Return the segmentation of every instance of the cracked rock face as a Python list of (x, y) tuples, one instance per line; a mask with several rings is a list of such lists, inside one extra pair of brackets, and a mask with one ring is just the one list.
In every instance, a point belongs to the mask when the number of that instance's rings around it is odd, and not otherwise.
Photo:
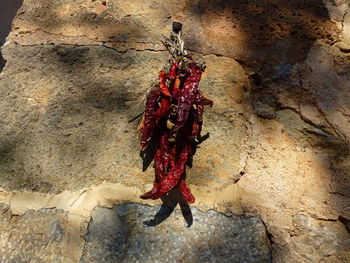
[[(272, 51), (276, 59), (283, 59), (287, 53), (292, 52), (297, 59), (300, 55), (292, 51), (296, 47), (301, 53), (316, 39), (322, 39), (328, 43), (334, 43), (340, 30), (331, 21), (322, 0), (301, 0), (285, 2), (269, 0), (240, 1), (226, 0), (165, 1), (145, 0), (131, 2), (111, 0), (106, 1), (102, 0), (93, 1), (83, 0), (72, 2), (68, 0), (58, 1), (26, 0), (16, 19), (10, 39), (22, 44), (48, 44), (52, 43), (85, 44), (103, 43), (119, 50), (126, 50), (130, 48), (143, 49), (164, 49), (160, 43), (160, 35), (168, 35), (168, 25), (174, 20), (182, 21), (188, 34), (184, 35), (186, 45), (190, 49), (205, 53), (223, 54), (227, 56), (243, 59), (251, 58), (259, 59), (263, 56), (270, 56)], [(290, 46), (280, 50), (280, 40), (288, 41)], [(269, 50), (269, 45), (274, 47)]]
[(160, 208), (159, 206), (152, 207), (133, 204), (123, 204), (110, 209), (95, 207), (90, 221), (83, 254), (80, 263), (97, 262), (188, 262), (235, 262), (264, 263), (270, 262), (269, 248), (264, 226), (261, 220), (257, 217), (247, 218), (236, 216), (228, 217), (214, 211), (204, 213), (192, 207), (193, 219), (193, 224), (191, 228), (187, 228), (180, 211), (176, 210), (163, 224), (152, 227), (145, 225), (144, 222), (152, 218)]
[[(304, 215), (295, 215), (292, 220), (293, 220), (294, 232), (291, 238), (292, 240), (292, 245), (299, 257), (305, 261), (316, 262), (347, 262), (350, 260), (350, 256), (348, 250), (350, 246), (349, 238), (347, 234), (344, 230), (344, 227), (341, 222), (336, 222), (316, 220)], [(320, 248), (315, 250), (315, 243)]]
[(348, 0), (326, 0), (325, 5), (329, 11), (329, 15), (333, 22), (335, 22), (337, 26), (341, 29), (341, 34), (342, 40), (343, 40), (348, 44), (350, 44), (350, 14), (349, 10), (350, 8), (350, 1)]

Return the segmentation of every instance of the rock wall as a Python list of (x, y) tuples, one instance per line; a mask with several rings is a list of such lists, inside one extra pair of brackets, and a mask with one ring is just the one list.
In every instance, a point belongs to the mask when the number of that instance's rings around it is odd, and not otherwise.
[[(258, 216), (263, 220), (270, 240), (272, 262), (350, 262), (350, 156), (349, 152), (350, 132), (350, 14), (349, 0), (297, 0), (288, 2), (277, 0), (249, 1), (121, 1), (107, 0), (51, 1), (25, 0), (14, 21), (12, 30), (2, 51), (7, 62), (0, 75), (0, 111), (2, 128), (0, 135), (0, 199), (7, 211), (23, 219), (52, 209), (52, 217), (64, 217), (64, 236), (60, 242), (53, 241), (53, 255), (63, 262), (90, 262), (95, 253), (113, 253), (121, 248), (112, 245), (116, 237), (112, 236), (104, 244), (96, 229), (94, 218), (105, 214), (112, 230), (116, 226), (108, 219), (120, 210), (123, 203), (145, 203), (136, 197), (151, 187), (153, 175), (151, 168), (142, 174), (142, 163), (138, 155), (137, 122), (127, 122), (143, 110), (142, 99), (169, 56), (161, 43), (161, 35), (167, 35), (173, 20), (184, 23), (185, 47), (208, 64), (200, 86), (207, 97), (214, 100), (214, 107), (205, 112), (205, 132), (210, 135), (197, 152), (187, 180), (198, 201), (193, 206), (205, 211), (212, 209), (227, 215)], [(261, 243), (256, 251), (238, 238), (233, 241), (243, 244), (239, 251), (233, 246), (226, 248), (239, 258), (240, 251), (252, 251), (239, 262), (269, 262), (268, 242)], [(208, 245), (204, 247), (209, 259), (231, 262), (228, 256), (224, 259)], [(206, 226), (194, 221), (192, 233), (204, 237)], [(265, 236), (264, 227), (258, 220), (247, 223), (260, 229), (257, 238)], [(167, 222), (156, 227), (173, 229), (171, 215)], [(8, 253), (3, 260), (14, 263), (15, 254)], [(0, 236), (2, 244), (9, 244), (11, 236)], [(245, 230), (238, 235), (243, 238), (254, 238)], [(193, 209), (195, 216), (206, 218), (206, 214)], [(9, 233), (14, 233), (16, 222), (10, 222)], [(161, 201), (153, 201), (146, 204), (158, 205)], [(101, 207), (114, 208), (108, 212)], [(138, 232), (147, 231), (141, 227)]]

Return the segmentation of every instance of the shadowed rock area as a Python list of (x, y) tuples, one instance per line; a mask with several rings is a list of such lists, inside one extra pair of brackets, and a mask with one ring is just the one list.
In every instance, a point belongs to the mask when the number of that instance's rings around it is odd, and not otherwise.
[(234, 262), (265, 263), (270, 262), (269, 245), (262, 221), (256, 217), (248, 218), (237, 216), (227, 216), (213, 211), (203, 212), (192, 207), (193, 219), (193, 224), (190, 228), (186, 228), (186, 224), (179, 210), (175, 211), (163, 224), (153, 227), (146, 226), (143, 222), (149, 220), (159, 211), (159, 206), (152, 207), (134, 204), (123, 204), (110, 209), (96, 207), (92, 213), (92, 217), (90, 221), (81, 263), (96, 262), (185, 262)]
[(233, 57), (241, 60), (249, 58), (256, 60), (264, 59), (276, 61), (285, 57), (288, 53), (294, 56), (294, 61), (305, 55), (312, 42), (316, 39), (323, 39), (328, 43), (335, 43), (339, 30), (330, 19), (326, 8), (321, 0), (300, 0), (287, 2), (280, 0), (256, 0), (252, 1), (236, 0), (214, 0), (176, 1), (166, 0), (161, 2), (153, 0), (144, 0), (129, 2), (112, 0), (108, 1), (100, 0), (96, 1), (80, 0), (73, 3), (67, 0), (62, 1), (26, 0), (22, 9), (27, 12), (20, 12), (14, 24), (14, 29), (10, 39), (22, 44), (60, 43), (81, 44), (104, 43), (119, 50), (127, 50), (131, 48), (142, 49), (146, 48), (157, 49), (164, 49), (160, 43), (161, 34), (168, 35), (167, 26), (174, 20), (178, 20), (191, 27), (185, 37), (186, 46), (190, 49), (205, 53), (213, 53)]
[[(11, 30), (12, 25), (12, 21), (15, 16), (17, 11), (21, 6), (23, 2), (23, 0), (2, 0), (0, 4), (0, 25), (1, 23), (0, 32), (0, 46), (2, 46), (5, 42), (6, 37), (7, 37)], [(1, 68), (0, 66), (0, 70), (1, 72)]]

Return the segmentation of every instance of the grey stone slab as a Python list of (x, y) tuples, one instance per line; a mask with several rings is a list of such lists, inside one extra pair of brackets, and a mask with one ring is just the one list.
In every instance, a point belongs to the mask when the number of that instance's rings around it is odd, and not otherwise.
[[(246, 218), (239, 216), (228, 216), (212, 211), (204, 212), (192, 207), (193, 224), (188, 228), (180, 210), (175, 210), (168, 218), (158, 225), (152, 224), (152, 217), (160, 210), (159, 206), (152, 207), (135, 204), (121, 204), (111, 209), (98, 207), (93, 211), (87, 234), (85, 238), (86, 242), (83, 255), (79, 263), (98, 262), (199, 262), (220, 262), (259, 263), (270, 262), (270, 255), (268, 241), (263, 223), (259, 217)], [(191, 215), (187, 212), (186, 219)]]
[(39, 211), (29, 211), (20, 216), (12, 216), (8, 207), (4, 205), (0, 205), (0, 262), (4, 263), (37, 262), (43, 263), (47, 262), (58, 263), (63, 262), (62, 240), (63, 240), (65, 233), (65, 225), (67, 221), (67, 214), (60, 210), (52, 209), (43, 209)]

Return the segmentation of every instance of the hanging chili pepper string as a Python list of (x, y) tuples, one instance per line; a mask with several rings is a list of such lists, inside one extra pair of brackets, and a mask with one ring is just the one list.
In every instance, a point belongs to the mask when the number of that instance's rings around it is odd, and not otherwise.
[(184, 199), (189, 203), (193, 203), (195, 199), (186, 183), (186, 166), (191, 167), (196, 146), (201, 142), (202, 117), (205, 105), (213, 106), (213, 102), (202, 95), (199, 89), (199, 84), (202, 74), (205, 69), (205, 64), (196, 62), (193, 56), (187, 53), (184, 49), (184, 44), (181, 38), (182, 32), (182, 24), (174, 22), (173, 27), (173, 31), (167, 39), (163, 42), (173, 57), (169, 66), (159, 72), (159, 85), (150, 91), (147, 97), (145, 113), (138, 129), (141, 134), (141, 151), (145, 151), (153, 137), (159, 142), (153, 158), (155, 173), (155, 178), (152, 190), (141, 196), (141, 198), (148, 199), (156, 199), (165, 195), (175, 188), (178, 188)]

